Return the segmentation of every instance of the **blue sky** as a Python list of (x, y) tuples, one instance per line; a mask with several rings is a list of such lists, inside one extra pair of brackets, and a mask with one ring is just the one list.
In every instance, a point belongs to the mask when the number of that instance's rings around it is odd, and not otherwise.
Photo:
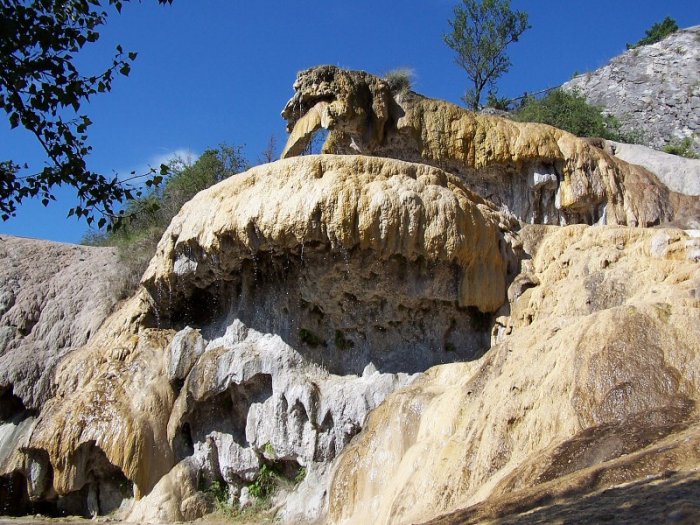
[[(297, 71), (325, 63), (382, 74), (400, 66), (415, 70), (414, 89), (429, 96), (458, 103), (468, 85), (464, 73), (454, 63), (452, 51), (442, 41), (457, 0), (353, 0), (245, 1), (231, 0), (175, 0), (171, 6), (159, 6), (155, 0), (127, 3), (121, 15), (111, 15), (97, 44), (78, 57), (85, 74), (105, 69), (117, 44), (139, 54), (130, 76), (115, 81), (112, 92), (95, 98), (82, 109), (95, 122), (90, 129), (90, 169), (127, 174), (159, 163), (176, 152), (195, 155), (219, 144), (243, 145), (246, 156), (255, 163), (273, 134), (280, 150), (286, 139), (284, 123), (279, 114), (291, 93)], [(514, 67), (499, 81), (499, 94), (511, 97), (561, 84), (575, 73), (596, 69), (624, 50), (626, 42), (636, 42), (652, 24), (670, 15), (683, 27), (700, 24), (700, 2), (693, 0), (568, 0), (512, 0), (513, 7), (529, 12), (531, 28), (508, 50)], [(0, 233), (78, 243), (87, 229), (85, 222), (66, 218), (67, 209), (76, 204), (72, 189), (57, 190), (58, 202), (45, 207), (30, 200), (20, 208), (17, 217), (0, 224)], [(45, 160), (34, 140), (23, 130), (11, 131), (5, 117), (0, 124), (0, 157), (41, 167)]]

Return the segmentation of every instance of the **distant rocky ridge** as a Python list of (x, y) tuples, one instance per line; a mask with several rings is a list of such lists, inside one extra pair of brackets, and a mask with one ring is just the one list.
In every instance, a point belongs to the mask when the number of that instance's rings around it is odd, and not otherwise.
[(659, 150), (668, 144), (676, 144), (687, 138), (691, 138), (695, 153), (700, 153), (700, 25), (675, 32), (656, 44), (641, 46), (627, 51), (611, 60), (609, 64), (595, 71), (579, 75), (562, 86), (564, 90), (576, 90), (583, 94), (589, 103), (603, 107), (606, 112), (618, 118), (625, 133), (638, 137), (641, 142)]

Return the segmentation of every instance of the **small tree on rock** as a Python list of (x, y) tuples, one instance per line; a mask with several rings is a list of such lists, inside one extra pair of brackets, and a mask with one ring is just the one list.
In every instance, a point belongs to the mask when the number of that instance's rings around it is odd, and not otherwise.
[(462, 4), (454, 8), (454, 19), (449, 21), (452, 31), (444, 37), (445, 43), (457, 53), (456, 61), (466, 72), (473, 85), (466, 93), (463, 99), (468, 108), (480, 110), (482, 94), (487, 87), (494, 90), (496, 79), (508, 71), (511, 65), (510, 60), (506, 53), (507, 46), (516, 41), (528, 27), (528, 14), (520, 11), (512, 11), (509, 0), (462, 0)]

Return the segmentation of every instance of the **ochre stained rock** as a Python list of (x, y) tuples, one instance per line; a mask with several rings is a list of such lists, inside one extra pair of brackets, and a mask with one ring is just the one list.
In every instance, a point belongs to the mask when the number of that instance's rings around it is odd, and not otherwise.
[(166, 426), (175, 396), (166, 376), (163, 348), (167, 347), (173, 331), (148, 329), (140, 326), (150, 305), (144, 290), (126, 302), (109, 318), (90, 342), (61, 362), (56, 371), (57, 393), (43, 408), (27, 448), (46, 451), (53, 469), (53, 487), (57, 494), (62, 495), (82, 488), (88, 481), (95, 455), (104, 453), (108, 461), (136, 485), (137, 495), (148, 493), (158, 480), (174, 465), (173, 454), (167, 439)]
[[(496, 311), (505, 302), (506, 248), (502, 233), (513, 221), (463, 186), (459, 179), (433, 167), (370, 157), (322, 155), (294, 158), (255, 168), (227, 180), (195, 196), (173, 220), (158, 246), (157, 252), (143, 278), (144, 285), (155, 295), (166, 295), (176, 302), (192, 280), (201, 288), (239, 269), (243, 263), (269, 253), (301, 252), (303, 245), (323, 245), (335, 252), (370, 251), (381, 261), (398, 255), (410, 261), (445, 262), (457, 264), (461, 275), (457, 299), (461, 307), (473, 306), (484, 312)], [(211, 254), (216, 254), (216, 264), (201, 264)]]
[(481, 355), (489, 343), (488, 321), (505, 302), (508, 273), (514, 268), (516, 240), (510, 230), (517, 222), (465, 188), (458, 179), (434, 167), (388, 159), (331, 155), (290, 159), (248, 170), (196, 195), (171, 222), (136, 294), (118, 307), (86, 344), (63, 358), (56, 367), (54, 395), (43, 404), (39, 413), (20, 428), (8, 425), (14, 444), (2, 455), (26, 480), (31, 501), (76, 501), (80, 513), (103, 512), (128, 497), (154, 494), (133, 509), (140, 518), (177, 520), (203, 506), (179, 501), (195, 496), (196, 486), (173, 492), (172, 484), (186, 478), (210, 483), (222, 479), (238, 489), (254, 480), (270, 445), (290, 468), (330, 462), (359, 430), (368, 413), (390, 393), (433, 364)]
[(409, 387), (391, 395), (370, 417), (364, 429), (341, 456), (329, 495), (331, 523), (365, 523), (369, 515), (375, 523), (417, 523), (482, 502), (481, 509), (519, 490), (536, 506), (537, 486), (545, 486), (539, 494), (574, 490), (587, 491), (641, 479), (661, 470), (696, 466), (699, 454), (682, 443), (699, 443), (697, 402), (700, 398), (700, 257), (697, 240), (680, 230), (645, 230), (622, 227), (527, 227), (520, 233), (526, 250), (532, 255), (512, 293), (511, 316), (500, 319), (493, 332), (497, 343), (478, 361), (434, 367)]
[(569, 133), (543, 124), (520, 123), (493, 116), (476, 114), (444, 101), (429, 99), (410, 91), (391, 92), (386, 82), (364, 72), (343, 70), (334, 66), (320, 66), (300, 72), (294, 85), (295, 93), (282, 113), (288, 124), (290, 135), (283, 157), (298, 155), (310, 141), (310, 135), (321, 127), (331, 131), (323, 150), (328, 153), (374, 155), (430, 164), (459, 175), (470, 189), (511, 211), (523, 222), (548, 224), (595, 223), (648, 226), (670, 221), (674, 215), (670, 192), (652, 173), (611, 156)]

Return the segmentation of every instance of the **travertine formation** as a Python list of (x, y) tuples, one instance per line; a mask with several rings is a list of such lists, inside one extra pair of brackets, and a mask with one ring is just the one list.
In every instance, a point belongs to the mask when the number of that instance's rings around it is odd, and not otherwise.
[(658, 149), (670, 144), (677, 144), (687, 138), (691, 140), (693, 150), (700, 154), (700, 26), (694, 26), (674, 33), (656, 44), (641, 46), (627, 51), (611, 60), (609, 64), (595, 71), (576, 76), (562, 87), (568, 90), (576, 90), (585, 96), (589, 103), (603, 107), (606, 112), (616, 116), (621, 122), (623, 131), (634, 136), (644, 143)]
[(0, 395), (15, 395), (27, 409), (36, 410), (51, 396), (53, 387), (51, 378), (55, 365), (63, 356), (84, 344), (99, 327), (122, 293), (123, 270), (118, 267), (116, 252), (110, 248), (91, 248), (12, 237), (3, 235), (0, 239), (0, 372)]
[(328, 153), (372, 155), (395, 158), (434, 165), (460, 176), (465, 184), (485, 198), (512, 212), (523, 222), (562, 225), (576, 223), (624, 224), (636, 226), (649, 226), (671, 221), (674, 216), (674, 199), (672, 194), (653, 174), (642, 168), (619, 160), (571, 134), (546, 125), (515, 122), (495, 116), (472, 113), (449, 103), (426, 98), (410, 91), (392, 93), (386, 81), (363, 72), (349, 71), (332, 66), (321, 66), (300, 72), (294, 87), (295, 93), (282, 112), (291, 134), (282, 157), (298, 155), (309, 142), (314, 132), (322, 127), (331, 131), (323, 150)]
[[(531, 260), (524, 261), (523, 272), (511, 286), (511, 315), (498, 320), (493, 331), (497, 342), (481, 360), (433, 368), (409, 387), (393, 395), (371, 415), (366, 427), (340, 458), (330, 493), (330, 522), (335, 523), (364, 523), (369, 514), (375, 523), (417, 523), (476, 503), (529, 492), (530, 505), (537, 505), (533, 492), (543, 485), (539, 495), (574, 490), (584, 492), (644, 478), (667, 469), (695, 468), (700, 457), (697, 403), (700, 395), (700, 263), (700, 239), (678, 230), (636, 230), (622, 227), (600, 228), (573, 226), (563, 228), (527, 227), (520, 233)], [(468, 510), (447, 523), (470, 519)]]
[(384, 398), (432, 365), (479, 357), (489, 346), (491, 316), (506, 300), (507, 279), (516, 269), (514, 220), (463, 187), (459, 179), (433, 167), (385, 159), (331, 155), (290, 159), (251, 170), (198, 194), (171, 223), (143, 280), (143, 287), (111, 316), (85, 346), (65, 357), (55, 371), (56, 390), (14, 444), (13, 456), (26, 458), (13, 466), (12, 483), (23, 484), (16, 506), (45, 501), (55, 512), (104, 513), (120, 507), (136, 521), (189, 519), (205, 506), (196, 490), (219, 480), (229, 485), (231, 497), (241, 497), (265, 465), (292, 479), (303, 466), (312, 480), (338, 455)]
[[(670, 191), (650, 172), (614, 158), (609, 144), (587, 142), (547, 126), (523, 125), (478, 115), (410, 93), (392, 93), (382, 80), (364, 73), (321, 67), (302, 73), (286, 114), (293, 128), (285, 159), (249, 170), (199, 193), (173, 218), (136, 292), (109, 312), (118, 295), (113, 252), (1, 238), (4, 265), (0, 277), (0, 513), (107, 514), (135, 523), (193, 520), (212, 510), (223, 486), (234, 509), (252, 505), (272, 476), (281, 489), (269, 503), (285, 523), (413, 523), (435, 519), (443, 523), (496, 518), (540, 504), (547, 495), (577, 495), (674, 469), (682, 471), (698, 466), (700, 383), (700, 233), (694, 230), (631, 228), (669, 221), (697, 222), (697, 197)], [(319, 125), (332, 130), (326, 147), (344, 155), (296, 156)]]

